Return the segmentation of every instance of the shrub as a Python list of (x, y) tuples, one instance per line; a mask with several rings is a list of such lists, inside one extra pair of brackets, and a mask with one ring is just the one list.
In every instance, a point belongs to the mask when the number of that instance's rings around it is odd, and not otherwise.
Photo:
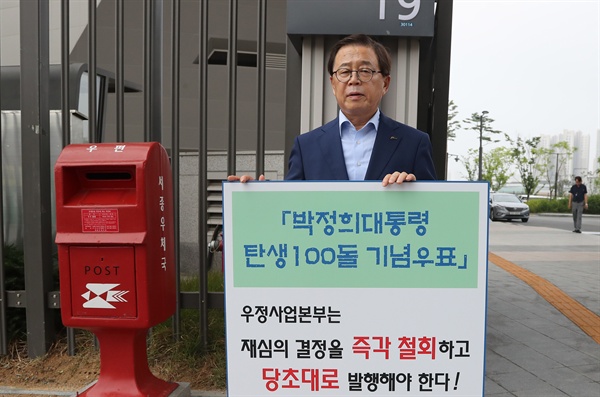
[[(568, 198), (560, 198), (556, 200), (552, 199), (531, 199), (526, 203), (529, 205), (531, 213), (569, 213), (571, 212), (568, 206)], [(584, 213), (591, 214), (600, 214), (600, 195), (590, 195), (588, 198), (588, 209)]]
[(588, 198), (588, 211), (585, 213), (594, 214), (600, 214), (600, 194), (596, 194), (594, 195), (590, 195)]
[(529, 205), (531, 213), (559, 213), (568, 211), (568, 199), (561, 198), (556, 200), (552, 199), (531, 199), (526, 203)]

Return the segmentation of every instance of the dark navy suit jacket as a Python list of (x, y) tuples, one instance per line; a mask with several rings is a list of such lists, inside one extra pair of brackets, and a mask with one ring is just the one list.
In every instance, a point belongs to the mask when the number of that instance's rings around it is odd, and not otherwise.
[[(436, 175), (432, 157), (432, 150), (431, 143), (427, 134), (389, 118), (381, 113), (377, 134), (368, 168), (364, 180), (382, 180), (385, 175), (397, 171), (415, 174), (417, 180), (436, 180)], [(285, 180), (349, 180), (345, 164), (339, 128), (339, 121), (337, 117), (332, 121), (314, 130), (296, 137), (289, 159), (289, 168)]]

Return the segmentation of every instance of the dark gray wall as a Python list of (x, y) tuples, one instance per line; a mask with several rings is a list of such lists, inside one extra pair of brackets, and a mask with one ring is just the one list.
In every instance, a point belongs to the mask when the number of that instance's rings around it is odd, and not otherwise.
[[(182, 150), (196, 150), (198, 146), (199, 115), (198, 106), (198, 38), (199, 0), (183, 0), (181, 4), (180, 115), (180, 146)], [(209, 68), (208, 101), (208, 150), (227, 150), (228, 140), (228, 66), (211, 64)], [(255, 150), (257, 138), (257, 67), (238, 66), (237, 129), (237, 150)], [(284, 145), (285, 89), (285, 64), (270, 67), (267, 59), (266, 88), (266, 150), (281, 150)], [(143, 4), (141, 0), (124, 1), (125, 13), (125, 80), (143, 86)], [(97, 59), (99, 68), (115, 71), (115, 0), (103, 0), (97, 10)], [(238, 31), (238, 52), (256, 49), (258, 14), (258, 2), (254, 0), (239, 0)], [(229, 31), (229, 2), (222, 0), (209, 0), (209, 52), (212, 47), (226, 51)], [(269, 1), (267, 13), (267, 50), (280, 51), (284, 60), (286, 39), (285, 22), (286, 1)], [(127, 93), (125, 97), (125, 140), (143, 140), (143, 93)], [(165, 0), (163, 9), (164, 21), (163, 33), (164, 41), (164, 103), (169, 105), (171, 92), (171, 1)], [(116, 107), (114, 95), (109, 95), (106, 119), (105, 141), (115, 140)], [(87, 28), (76, 44), (71, 54), (71, 62), (87, 62)], [(171, 107), (163, 105), (162, 129), (163, 142), (168, 148), (171, 143)]]

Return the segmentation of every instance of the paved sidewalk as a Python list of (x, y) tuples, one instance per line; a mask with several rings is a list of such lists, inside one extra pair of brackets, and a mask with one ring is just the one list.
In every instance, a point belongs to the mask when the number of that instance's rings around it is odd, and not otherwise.
[[(567, 231), (521, 224), (516, 222), (490, 222), (489, 252), (497, 263), (489, 261), (485, 397), (542, 396), (600, 397), (600, 344), (569, 318), (571, 309), (575, 304), (583, 307), (587, 321), (596, 332), (600, 332), (600, 241), (600, 234), (594, 233), (577, 234)], [(37, 393), (0, 387), (0, 395), (5, 396), (43, 394)], [(193, 390), (192, 397), (224, 397), (227, 393)], [(518, 269), (531, 276), (520, 278), (506, 269)], [(539, 285), (531, 285), (522, 279), (545, 284), (543, 294), (538, 293)], [(562, 313), (546, 299), (556, 302), (558, 294)], [(48, 392), (43, 395), (65, 395), (64, 393)]]
[[(529, 285), (490, 261), (489, 265), (486, 370), (486, 396), (554, 396), (595, 397), (600, 396), (600, 345), (556, 308), (543, 298)], [(489, 251), (545, 279), (590, 310), (590, 317), (598, 332), (600, 308), (600, 234), (576, 234), (572, 232), (540, 227), (519, 227), (517, 223), (501, 222), (490, 222), (490, 234)]]

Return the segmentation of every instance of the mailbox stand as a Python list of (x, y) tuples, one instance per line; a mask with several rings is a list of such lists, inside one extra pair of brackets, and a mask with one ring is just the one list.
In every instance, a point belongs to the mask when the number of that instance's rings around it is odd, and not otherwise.
[(171, 170), (167, 153), (159, 143), (78, 144), (66, 146), (55, 165), (57, 237), (61, 296), (61, 314), (64, 325), (91, 330), (100, 342), (101, 371), (98, 381), (80, 395), (85, 396), (169, 396), (179, 385), (159, 379), (150, 372), (147, 361), (146, 336), (149, 328), (166, 320), (174, 314), (176, 303)]
[(127, 329), (123, 330), (109, 329), (92, 330), (97, 337), (100, 345), (100, 358), (101, 366), (98, 381), (90, 388), (79, 395), (81, 396), (168, 396), (176, 389), (178, 384), (167, 382), (154, 376), (149, 369), (147, 360), (146, 341), (147, 330)]

